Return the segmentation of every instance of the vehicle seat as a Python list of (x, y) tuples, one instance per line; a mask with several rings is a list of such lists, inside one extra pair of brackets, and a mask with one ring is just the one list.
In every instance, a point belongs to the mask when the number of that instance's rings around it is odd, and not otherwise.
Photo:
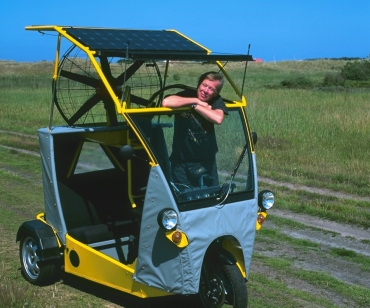
[(59, 194), (60, 200), (62, 207), (64, 219), (66, 224), (67, 230), (86, 226), (90, 226), (100, 224), (100, 220), (98, 215), (93, 205), (90, 201), (85, 199), (78, 194), (70, 188), (58, 181), (59, 190)]
[(69, 235), (80, 242), (85, 244), (119, 261), (125, 264), (132, 264), (137, 257), (138, 251), (139, 225), (137, 221), (131, 220), (122, 221), (83, 227), (73, 229), (68, 232)]

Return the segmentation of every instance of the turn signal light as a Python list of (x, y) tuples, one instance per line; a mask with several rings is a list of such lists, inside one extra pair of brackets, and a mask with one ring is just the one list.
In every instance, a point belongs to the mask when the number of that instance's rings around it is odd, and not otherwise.
[(257, 222), (261, 225), (263, 224), (266, 218), (266, 216), (265, 216), (261, 213), (259, 213), (257, 218)]
[(172, 240), (175, 244), (179, 244), (180, 243), (182, 239), (182, 235), (181, 232), (177, 231), (175, 231), (172, 235)]
[(265, 212), (258, 212), (256, 224), (256, 230), (260, 230), (262, 226), (262, 225), (266, 219), (267, 215), (267, 213)]

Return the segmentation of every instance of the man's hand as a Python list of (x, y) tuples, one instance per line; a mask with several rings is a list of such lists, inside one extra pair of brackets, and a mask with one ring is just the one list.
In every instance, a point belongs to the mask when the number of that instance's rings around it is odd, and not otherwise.
[(212, 109), (211, 105), (209, 105), (209, 104), (205, 102), (200, 101), (196, 104), (198, 105), (209, 109)]
[(223, 122), (224, 116), (224, 112), (220, 109), (213, 110), (211, 106), (207, 104), (204, 106), (201, 104), (197, 104), (197, 106), (193, 109), (197, 112), (204, 117), (204, 118), (213, 123), (219, 125)]

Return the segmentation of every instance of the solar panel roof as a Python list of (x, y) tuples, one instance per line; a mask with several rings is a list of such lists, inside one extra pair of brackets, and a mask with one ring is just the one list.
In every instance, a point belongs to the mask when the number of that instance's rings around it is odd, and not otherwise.
[(87, 47), (98, 55), (109, 56), (126, 57), (137, 60), (177, 60), (220, 61), (253, 61), (251, 55), (241, 54), (237, 55), (233, 54), (209, 54), (210, 51), (176, 31), (170, 30), (143, 30), (123, 29), (101, 28), (93, 28), (65, 26), (61, 27), (53, 26), (32, 26), (25, 28), (30, 30), (47, 31), (55, 30), (60, 27), (65, 31), (67, 35), (62, 34), (66, 37), (70, 36), (79, 43)]
[(128, 46), (129, 52), (134, 53), (165, 52), (196, 53), (206, 54), (208, 52), (205, 49), (173, 31), (157, 30), (137, 30), (115, 29), (100, 29), (66, 28), (66, 32), (84, 45), (90, 47), (91, 50), (104, 51), (118, 51), (125, 50)]
[(252, 60), (251, 56), (247, 55), (209, 55), (208, 50), (202, 47), (198, 44), (175, 31), (165, 30), (143, 30), (121, 29), (89, 28), (79, 28), (67, 27), (63, 29), (77, 41), (102, 55), (119, 56), (125, 56), (128, 52), (128, 57), (133, 59), (152, 60), (188, 60), (211, 61), (221, 60), (248, 61)]

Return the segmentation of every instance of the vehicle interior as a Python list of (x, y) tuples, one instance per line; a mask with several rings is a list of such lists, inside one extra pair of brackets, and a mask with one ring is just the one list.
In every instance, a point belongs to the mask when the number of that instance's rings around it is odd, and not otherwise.
[[(58, 183), (58, 191), (68, 234), (79, 241), (92, 247), (116, 259), (125, 264), (131, 264), (137, 256), (137, 244), (142, 206), (149, 172), (149, 164), (141, 159), (147, 160), (145, 152), (141, 150), (136, 152), (137, 158), (129, 162), (122, 159), (119, 154), (119, 148), (105, 145), (87, 140), (88, 134), (80, 133), (59, 134), (54, 136), (55, 164)], [(127, 127), (123, 126), (114, 133), (127, 134)], [(131, 169), (130, 176), (130, 187), (127, 169)], [(131, 195), (137, 207), (132, 207)], [(130, 188), (132, 193), (127, 193)]]

